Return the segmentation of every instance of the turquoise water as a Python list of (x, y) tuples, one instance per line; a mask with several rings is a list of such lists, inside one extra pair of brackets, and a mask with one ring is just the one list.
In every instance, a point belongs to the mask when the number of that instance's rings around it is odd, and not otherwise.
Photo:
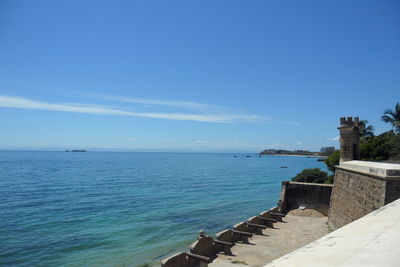
[[(288, 180), (304, 168), (319, 167), (326, 170), (325, 165), (314, 158), (279, 156), (264, 157), (227, 154), (153, 153), (90, 152), (84, 153), (8, 151), (0, 151), (0, 265), (37, 266), (139, 266), (145, 263), (156, 264), (165, 256), (187, 248), (194, 240), (199, 229), (203, 229), (209, 234), (213, 234), (275, 205), (279, 197), (281, 181)], [(279, 166), (289, 166), (285, 170)]]

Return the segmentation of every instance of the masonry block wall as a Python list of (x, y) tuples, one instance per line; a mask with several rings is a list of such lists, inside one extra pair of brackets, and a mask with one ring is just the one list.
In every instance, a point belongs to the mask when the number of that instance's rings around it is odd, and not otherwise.
[(281, 196), (281, 200), (283, 208), (283, 212), (287, 212), (293, 209), (296, 209), (300, 206), (304, 206), (309, 209), (313, 209), (317, 210), (323, 214), (327, 216), (328, 212), (332, 189), (332, 185), (326, 184), (305, 183), (295, 182), (282, 182), (282, 189), (283, 195)]
[(391, 203), (392, 202), (400, 198), (400, 180), (387, 180), (386, 183), (386, 189), (385, 204)]
[(330, 207), (328, 217), (328, 224), (330, 229), (335, 230), (362, 217), (375, 210), (399, 198), (400, 196), (400, 179), (395, 179), (391, 180), (390, 178), (366, 173), (359, 172), (343, 168), (337, 167), (335, 174), (335, 178), (334, 185), (331, 197)]

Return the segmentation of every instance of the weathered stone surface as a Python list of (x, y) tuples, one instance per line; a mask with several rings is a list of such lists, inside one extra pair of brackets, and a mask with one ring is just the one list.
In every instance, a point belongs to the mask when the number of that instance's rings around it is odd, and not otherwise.
[(387, 163), (379, 162), (364, 161), (356, 160), (350, 160), (352, 161), (342, 162), (340, 163), (340, 167), (348, 170), (352, 170), (356, 172), (360, 172), (362, 173), (369, 174), (382, 177), (386, 179), (392, 179), (390, 178), (396, 179), (396, 177), (400, 178), (400, 164)]
[(187, 257), (186, 253), (182, 252), (173, 255), (163, 260), (162, 259), (161, 266), (164, 267), (187, 267), (198, 266), (200, 265), (200, 261), (189, 257)]
[(241, 222), (235, 225), (234, 226), (233, 228), (240, 231), (248, 231), (247, 226), (245, 222)]
[(386, 189), (385, 204), (392, 202), (400, 198), (400, 180), (387, 180), (386, 183)]
[(287, 182), (283, 182), (283, 187), (285, 187), (285, 194), (284, 199), (282, 204), (285, 212), (295, 209), (299, 208), (299, 206), (304, 206), (309, 209), (314, 209), (320, 212), (326, 216), (328, 213), (332, 189), (332, 185), (324, 184), (309, 183)]
[(334, 230), (354, 221), (387, 204), (399, 198), (400, 196), (400, 180), (393, 176), (384, 176), (384, 171), (379, 171), (379, 175), (370, 173), (371, 168), (375, 170), (377, 169), (382, 170), (387, 167), (384, 163), (371, 162), (372, 167), (368, 168), (368, 162), (360, 163), (361, 168), (355, 168), (358, 162), (353, 162), (354, 166), (343, 164), (336, 169), (334, 186), (331, 198), (331, 205), (328, 217), (328, 224), (330, 229)]
[(232, 231), (228, 229), (227, 229), (225, 230), (224, 230), (220, 232), (215, 235), (217, 239), (223, 241), (228, 242), (232, 242), (232, 243), (237, 241), (237, 240), (233, 238), (232, 233)]
[(344, 162), (350, 160), (355, 160), (360, 159), (359, 136), (360, 138), (359, 127), (359, 118), (357, 117), (354, 118), (354, 122), (352, 117), (347, 118), (343, 117), (340, 120), (340, 125), (338, 128), (340, 131), (340, 162)]
[(190, 245), (190, 252), (192, 253), (210, 257), (214, 257), (219, 251), (218, 247), (214, 244), (213, 239), (212, 237), (207, 236), (203, 236), (198, 238), (195, 242)]

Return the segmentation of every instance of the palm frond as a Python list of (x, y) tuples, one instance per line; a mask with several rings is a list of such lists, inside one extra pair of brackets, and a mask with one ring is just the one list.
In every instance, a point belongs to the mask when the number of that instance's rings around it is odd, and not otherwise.
[[(385, 122), (388, 123), (394, 123), (394, 119), (393, 118), (388, 116), (389, 115), (384, 115), (380, 118)], [(387, 114), (386, 112), (385, 114)]]
[(384, 122), (392, 124), (392, 125), (394, 128), (395, 132), (400, 133), (400, 103), (398, 102), (397, 102), (394, 110), (389, 109), (385, 110), (383, 114), (384, 114), (381, 118)]
[(393, 116), (395, 115), (395, 112), (390, 109), (386, 109), (383, 114), (385, 114)]

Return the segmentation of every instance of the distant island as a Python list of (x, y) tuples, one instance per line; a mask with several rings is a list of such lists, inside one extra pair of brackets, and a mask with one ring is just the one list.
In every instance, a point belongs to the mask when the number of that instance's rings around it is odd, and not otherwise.
[(84, 149), (80, 149), (78, 150), (67, 150), (64, 152), (88, 152)]
[(312, 152), (305, 150), (281, 150), (271, 149), (267, 149), (259, 153), (259, 155), (289, 155), (308, 156), (314, 156), (318, 157), (321, 156), (320, 152)]
[(328, 156), (335, 152), (335, 147), (322, 147), (319, 152), (313, 152), (305, 150), (295, 150), (267, 149), (259, 153), (259, 155), (291, 155), (302, 156), (319, 157), (323, 157)]

